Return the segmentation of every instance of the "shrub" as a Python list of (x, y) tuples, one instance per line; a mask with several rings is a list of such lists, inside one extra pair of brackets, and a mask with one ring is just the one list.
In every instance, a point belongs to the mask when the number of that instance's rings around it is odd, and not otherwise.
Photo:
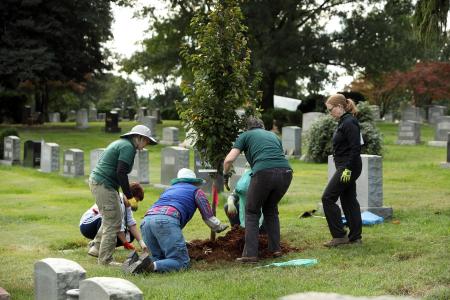
[(357, 105), (358, 109), (358, 112), (356, 116), (359, 122), (362, 123), (373, 123), (374, 121), (374, 117), (371, 109), (369, 104), (366, 102), (361, 102)]
[(13, 135), (14, 136), (18, 136), (19, 138), (19, 134), (17, 130), (13, 128), (9, 128), (11, 129), (6, 129), (0, 133), (0, 159), (3, 159), (4, 157), (4, 139), (5, 137)]
[(164, 120), (180, 120), (180, 118), (177, 111), (175, 107), (170, 107), (168, 108), (163, 108), (161, 111), (161, 118)]

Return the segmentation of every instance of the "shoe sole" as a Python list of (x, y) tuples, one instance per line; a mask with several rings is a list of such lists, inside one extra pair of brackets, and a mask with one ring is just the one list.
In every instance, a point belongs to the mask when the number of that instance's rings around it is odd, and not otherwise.
[(135, 251), (133, 251), (133, 252), (129, 254), (127, 258), (122, 265), (122, 268), (124, 272), (128, 272), (129, 269), (131, 265), (139, 260), (139, 256), (137, 252)]
[(128, 271), (129, 273), (134, 274), (139, 274), (153, 271), (153, 263), (149, 256), (145, 256), (147, 257), (141, 258), (137, 261), (129, 266)]

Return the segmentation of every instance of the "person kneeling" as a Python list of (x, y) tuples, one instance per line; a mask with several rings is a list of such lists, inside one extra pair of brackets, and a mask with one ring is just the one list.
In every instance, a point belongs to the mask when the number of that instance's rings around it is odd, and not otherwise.
[(145, 243), (149, 248), (151, 255), (144, 254), (136, 261), (129, 264), (127, 272), (134, 274), (154, 271), (159, 272), (177, 271), (188, 268), (190, 261), (187, 246), (182, 231), (184, 227), (191, 219), (198, 208), (202, 216), (203, 221), (214, 231), (218, 233), (226, 229), (228, 225), (222, 224), (220, 220), (213, 215), (211, 208), (204, 192), (198, 187), (203, 183), (202, 179), (196, 177), (195, 173), (191, 169), (183, 168), (177, 174), (177, 178), (171, 181), (171, 186), (164, 191), (159, 198), (150, 208), (146, 213), (140, 225), (142, 235)]

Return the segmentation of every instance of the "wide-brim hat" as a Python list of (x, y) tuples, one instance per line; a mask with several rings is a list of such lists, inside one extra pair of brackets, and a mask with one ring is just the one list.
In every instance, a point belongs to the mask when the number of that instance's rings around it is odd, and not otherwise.
[(131, 130), (131, 131), (120, 136), (121, 137), (131, 136), (134, 135), (139, 135), (148, 138), (150, 142), (149, 143), (150, 145), (154, 145), (158, 144), (158, 143), (155, 138), (152, 137), (151, 131), (147, 126), (143, 125), (135, 125)]
[(187, 168), (183, 168), (179, 170), (177, 174), (177, 178), (172, 179), (171, 182), (172, 185), (177, 183), (182, 182), (194, 184), (203, 184), (205, 181), (201, 178), (197, 178), (195, 173), (191, 170)]

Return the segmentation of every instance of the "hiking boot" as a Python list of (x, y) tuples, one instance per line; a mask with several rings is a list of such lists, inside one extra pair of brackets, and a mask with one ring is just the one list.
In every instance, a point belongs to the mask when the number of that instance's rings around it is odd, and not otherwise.
[(136, 251), (132, 251), (127, 257), (127, 258), (122, 265), (122, 269), (126, 272), (127, 272), (129, 267), (134, 263), (139, 260), (139, 256), (137, 252)]
[(128, 267), (126, 272), (133, 274), (138, 274), (155, 271), (154, 270), (153, 262), (148, 254), (142, 254), (137, 261), (133, 263)]
[(95, 246), (95, 245), (91, 247), (90, 246), (88, 253), (88, 255), (95, 257), (98, 257), (99, 253), (99, 251)]
[(342, 245), (349, 244), (349, 240), (348, 237), (345, 237), (341, 238), (334, 238), (330, 241), (323, 244), (326, 247), (336, 247)]
[(256, 263), (258, 262), (258, 257), (238, 257), (240, 258), (236, 258), (236, 261), (244, 264), (247, 263), (251, 263), (249, 264)]

